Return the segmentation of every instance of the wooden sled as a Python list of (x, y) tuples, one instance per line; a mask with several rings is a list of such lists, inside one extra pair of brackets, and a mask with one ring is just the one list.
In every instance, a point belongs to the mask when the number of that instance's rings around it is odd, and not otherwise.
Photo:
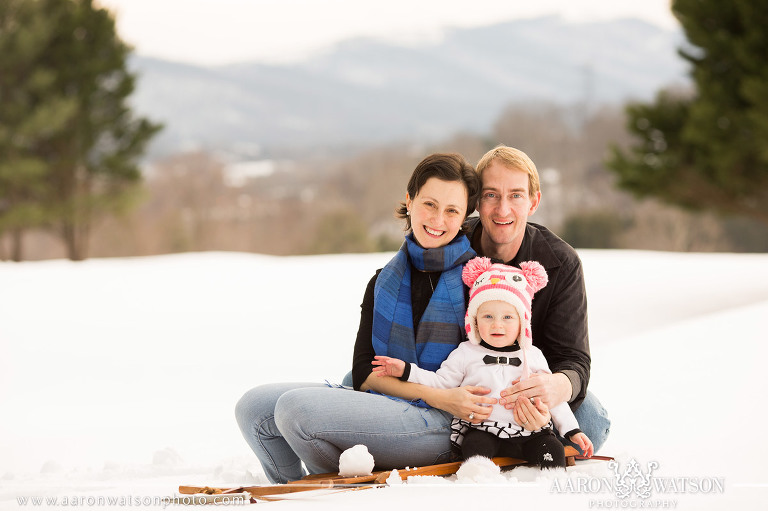
[[(353, 477), (346, 477), (340, 476), (336, 473), (312, 474), (301, 479), (284, 484), (253, 486), (246, 486), (231, 488), (215, 488), (196, 486), (179, 486), (179, 494), (186, 495), (205, 493), (230, 494), (250, 493), (252, 503), (261, 500), (279, 500), (280, 496), (285, 494), (318, 490), (355, 490), (385, 485), (393, 471), (387, 470), (374, 472), (370, 475)], [(411, 476), (445, 476), (455, 474), (463, 462), (452, 462), (448, 463), (412, 468), (397, 469), (397, 473), (402, 480), (406, 480)], [(506, 457), (496, 457), (491, 460), (502, 469), (527, 464), (524, 460)], [(565, 446), (566, 466), (574, 465), (576, 459), (583, 459), (573, 447)], [(604, 460), (613, 458), (601, 456), (594, 456), (590, 459)]]

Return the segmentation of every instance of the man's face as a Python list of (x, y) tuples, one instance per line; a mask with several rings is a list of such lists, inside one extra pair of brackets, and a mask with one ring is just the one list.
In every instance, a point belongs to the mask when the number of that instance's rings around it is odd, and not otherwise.
[(540, 200), (540, 192), (532, 200), (529, 194), (528, 174), (523, 171), (509, 168), (494, 160), (482, 173), (482, 193), (477, 207), (483, 228), (483, 247), (489, 246), (492, 255), (507, 261), (514, 257), (522, 242), (528, 217), (535, 212)]

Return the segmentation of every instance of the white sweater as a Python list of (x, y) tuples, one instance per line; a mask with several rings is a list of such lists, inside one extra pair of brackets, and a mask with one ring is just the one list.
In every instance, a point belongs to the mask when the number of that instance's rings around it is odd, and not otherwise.
[[(451, 388), (468, 385), (488, 387), (492, 390), (486, 397), (500, 398), (500, 392), (511, 386), (511, 382), (520, 377), (522, 372), (522, 365), (518, 366), (497, 364), (486, 364), (482, 359), (487, 355), (495, 356), (518, 357), (522, 362), (522, 351), (501, 352), (488, 349), (465, 340), (447, 358), (436, 372), (428, 371), (420, 368), (415, 364), (411, 364), (408, 381), (439, 388)], [(567, 402), (563, 402), (550, 410), (555, 426), (562, 436), (578, 427), (578, 423)], [(489, 418), (485, 422), (509, 423), (513, 430), (523, 430), (521, 426), (514, 421), (513, 409), (506, 409), (503, 405), (495, 404)], [(530, 373), (551, 373), (545, 358), (539, 348), (532, 347), (527, 351)]]

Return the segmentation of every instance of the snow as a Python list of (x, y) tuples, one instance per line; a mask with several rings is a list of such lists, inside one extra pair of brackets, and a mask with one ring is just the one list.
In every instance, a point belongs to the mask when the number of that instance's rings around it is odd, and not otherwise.
[(390, 474), (386, 480), (386, 482), (389, 486), (403, 484), (402, 478), (401, 478), (397, 469), (393, 469), (390, 473)]
[[(369, 278), (392, 254), (277, 257), (237, 253), (194, 253), (156, 257), (0, 264), (0, 510), (47, 506), (17, 500), (26, 497), (56, 498), (91, 509), (115, 508), (103, 499), (123, 498), (122, 504), (157, 510), (165, 506), (158, 499), (174, 495), (179, 485), (241, 485), (267, 482), (259, 465), (240, 435), (232, 409), (245, 390), (266, 382), (294, 380), (339, 382), (348, 370), (363, 292)], [(584, 462), (565, 470), (543, 472), (523, 467), (502, 474), (506, 482), (463, 484), (454, 478), (410, 477), (405, 485), (311, 497), (303, 495), (272, 504), (283, 509), (376, 509), (424, 506), (489, 506), (584, 509), (648, 504), (685, 509), (759, 509), (768, 494), (768, 444), (763, 437), (768, 414), (762, 404), (767, 385), (768, 255), (663, 253), (659, 252), (581, 250), (588, 291), (593, 366), (590, 389), (602, 400), (613, 422), (611, 436), (599, 454), (614, 455), (623, 470), (634, 458), (647, 474), (647, 463), (657, 461), (656, 481), (688, 480), (688, 490), (675, 493), (656, 492), (649, 500), (619, 500), (610, 493), (592, 493), (577, 485), (615, 475), (604, 462)], [(690, 480), (724, 482), (724, 492), (691, 492)]]
[(469, 458), (464, 462), (456, 473), (456, 483), (481, 483), (486, 484), (505, 483), (506, 479), (501, 473), (500, 468), (492, 462), (489, 458), (481, 456), (474, 456)]
[(365, 445), (359, 444), (343, 451), (339, 458), (339, 476), (350, 477), (371, 475), (376, 462)]

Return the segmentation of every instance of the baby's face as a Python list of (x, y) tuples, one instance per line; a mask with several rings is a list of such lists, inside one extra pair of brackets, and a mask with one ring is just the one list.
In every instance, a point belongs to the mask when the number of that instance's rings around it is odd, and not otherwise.
[(520, 319), (515, 307), (506, 302), (498, 300), (484, 302), (478, 309), (477, 318), (477, 324), (478, 332), (482, 340), (494, 347), (502, 347), (511, 346), (518, 339), (520, 331)]

